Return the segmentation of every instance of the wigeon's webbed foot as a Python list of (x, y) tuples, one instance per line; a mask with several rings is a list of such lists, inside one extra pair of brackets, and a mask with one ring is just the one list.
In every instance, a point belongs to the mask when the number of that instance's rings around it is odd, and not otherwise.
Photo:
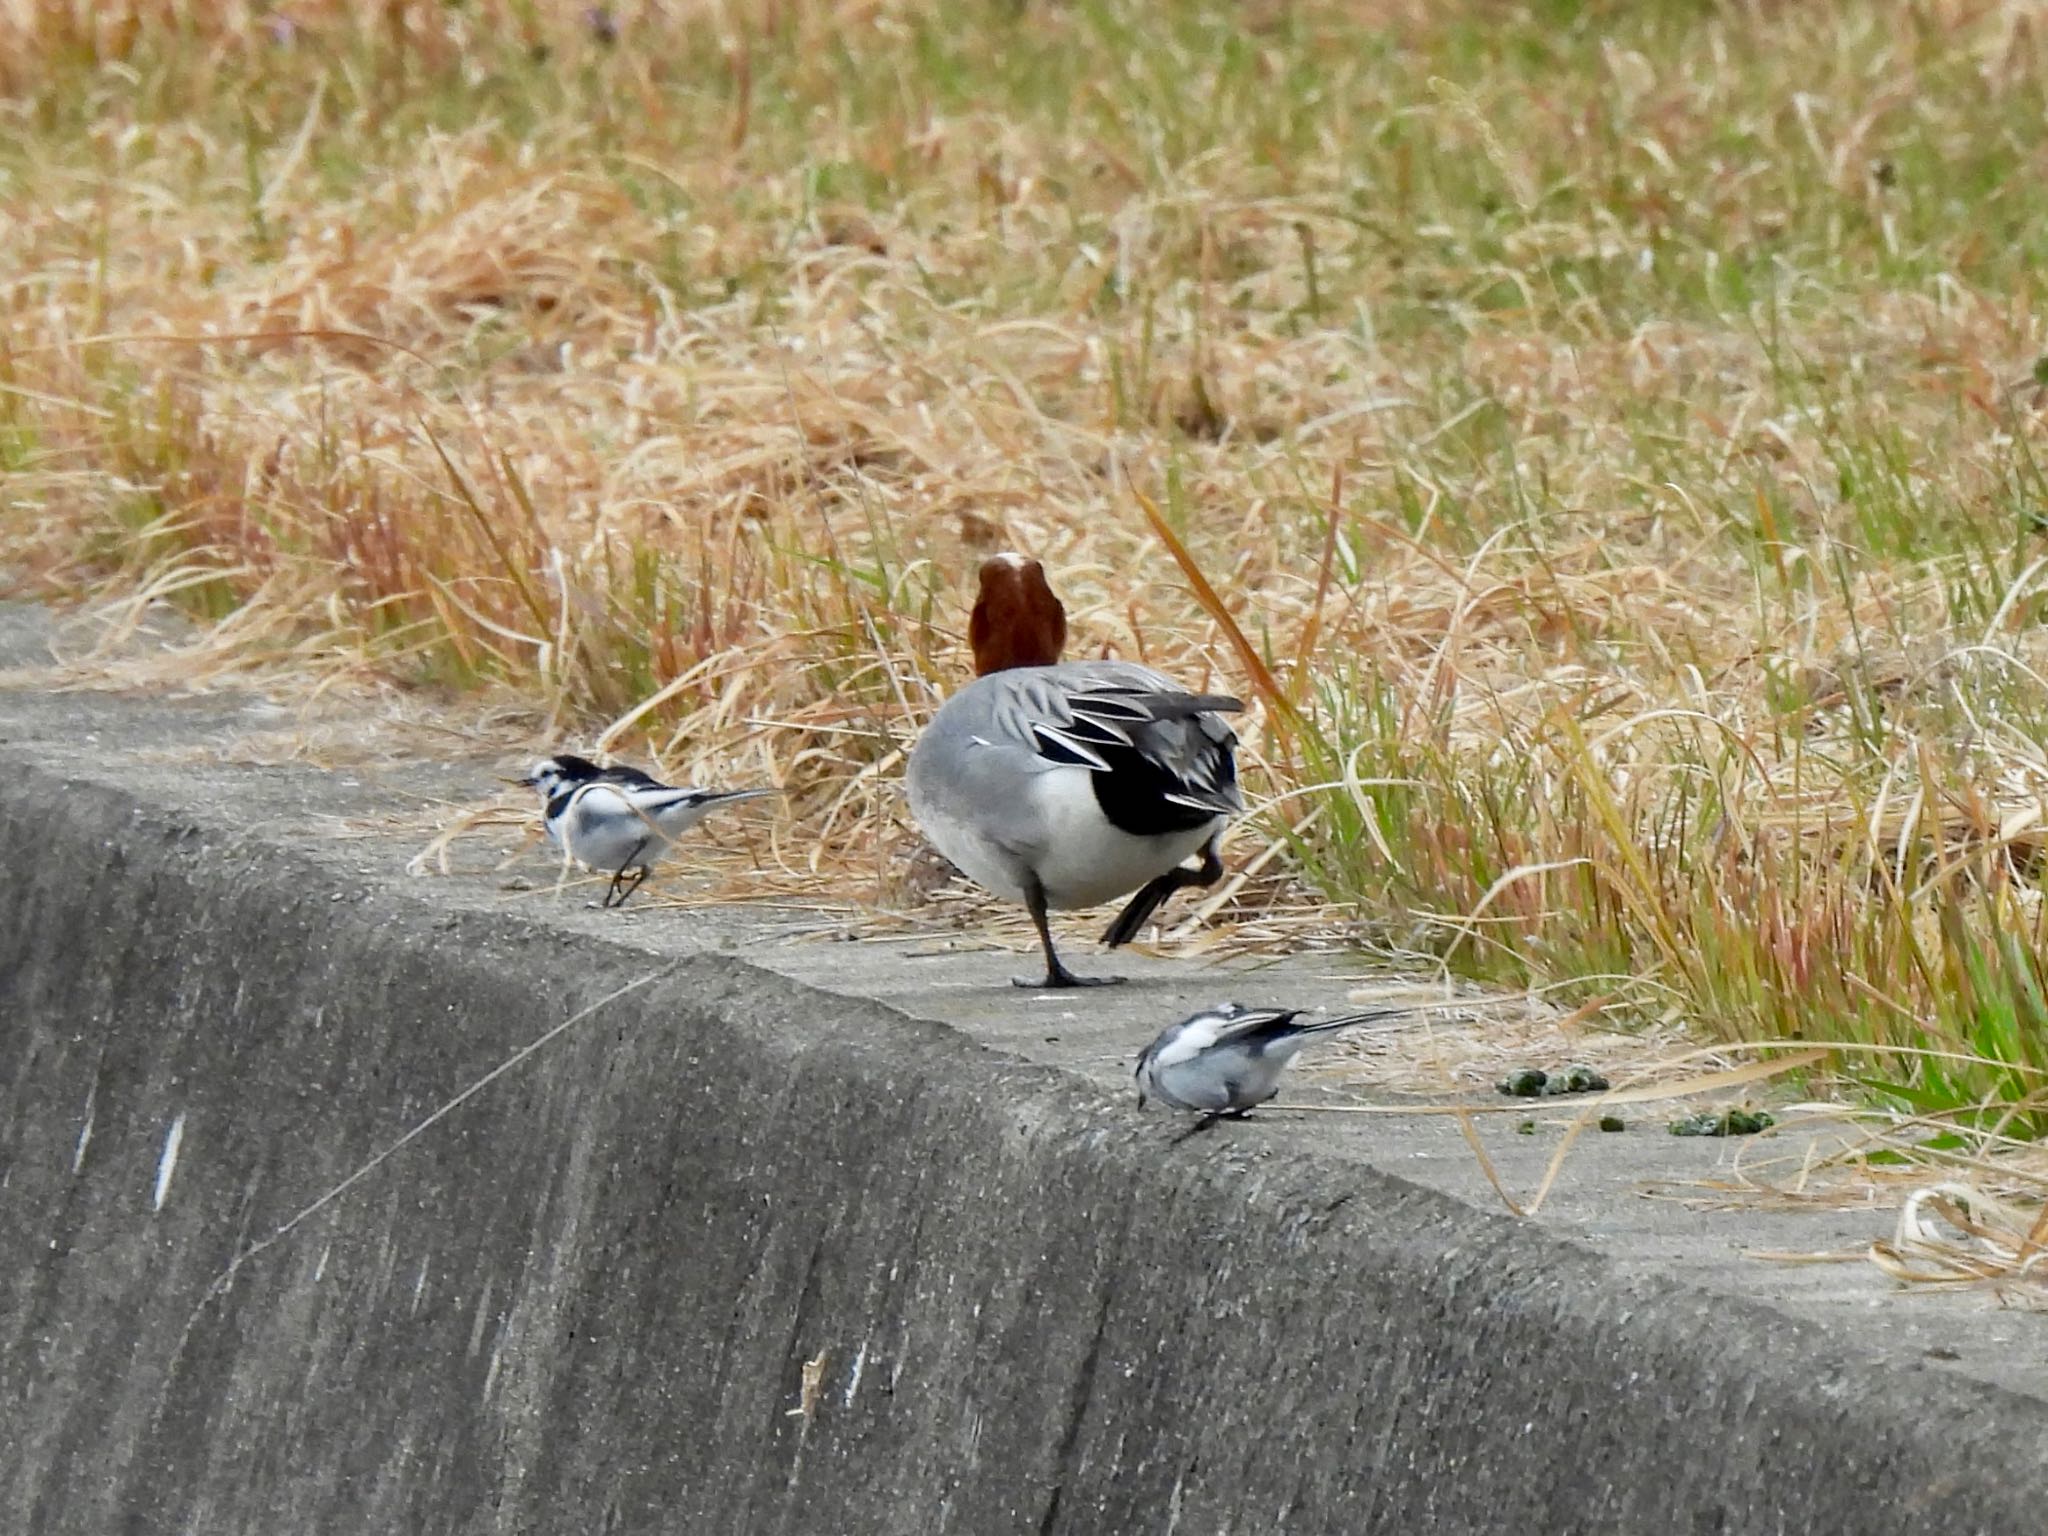
[(1033, 981), (1027, 978), (1012, 978), (1014, 986), (1035, 990), (1048, 990), (1121, 984), (1126, 979), (1119, 976), (1083, 977), (1071, 972), (1058, 957), (1050, 930), (1043, 888), (1034, 884), (1027, 893), (1027, 901), (1046, 961), (1046, 977), (1041, 981)]
[(1045, 978), (1036, 980), (1026, 977), (1012, 977), (1012, 986), (1033, 990), (1047, 990), (1117, 985), (1125, 983), (1127, 978), (1120, 976), (1079, 976), (1060, 965), (1054, 965)]

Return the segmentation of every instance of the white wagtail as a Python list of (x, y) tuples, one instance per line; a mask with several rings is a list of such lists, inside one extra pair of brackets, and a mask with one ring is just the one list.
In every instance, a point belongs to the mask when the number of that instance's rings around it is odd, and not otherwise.
[(657, 857), (715, 806), (778, 793), (766, 788), (716, 791), (666, 785), (637, 769), (622, 766), (602, 767), (574, 754), (560, 753), (540, 761), (520, 783), (538, 791), (544, 803), (543, 822), (549, 838), (569, 859), (598, 872), (610, 872), (613, 880), (602, 906), (622, 905), (646, 877)]
[(1310, 1023), (1297, 1023), (1301, 1009), (1251, 1008), (1228, 1001), (1169, 1026), (1140, 1054), (1135, 1071), (1140, 1108), (1152, 1097), (1174, 1108), (1205, 1114), (1208, 1121), (1225, 1115), (1240, 1117), (1277, 1094), (1279, 1075), (1310, 1037), (1367, 1022), (1399, 1016), (1411, 1010), (1399, 1008), (1374, 1009)]

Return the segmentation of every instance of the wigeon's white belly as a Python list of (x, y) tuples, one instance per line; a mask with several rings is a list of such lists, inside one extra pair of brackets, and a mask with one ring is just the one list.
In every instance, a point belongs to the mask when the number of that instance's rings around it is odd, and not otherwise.
[(1224, 822), (1220, 815), (1192, 831), (1159, 837), (1136, 837), (1111, 825), (1096, 802), (1089, 769), (1068, 765), (1021, 778), (1011, 799), (975, 806), (973, 814), (962, 814), (961, 801), (913, 794), (914, 808), (926, 836), (968, 877), (992, 893), (1020, 903), (1028, 902), (1028, 883), (1035, 876), (1053, 909), (1074, 909), (1100, 905), (1123, 897), (1197, 852)]
[(1220, 815), (1188, 832), (1142, 838), (1118, 829), (1104, 816), (1094, 794), (1091, 771), (1075, 765), (1039, 775), (1030, 788), (1039, 828), (1031, 863), (1053, 909), (1090, 908), (1125, 896), (1193, 855), (1224, 823)]
[(1001, 845), (989, 827), (980, 820), (956, 815), (951, 807), (919, 807), (916, 814), (921, 829), (937, 849), (973, 882), (994, 894), (1019, 903), (1027, 902), (1026, 884), (1031, 870), (1025, 858)]

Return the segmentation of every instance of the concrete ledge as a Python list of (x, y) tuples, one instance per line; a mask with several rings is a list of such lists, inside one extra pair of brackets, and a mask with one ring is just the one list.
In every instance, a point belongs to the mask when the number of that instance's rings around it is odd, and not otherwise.
[[(445, 911), (398, 884), (348, 878), (279, 837), (235, 835), (219, 802), (168, 806), (0, 745), (9, 790), (0, 803), (0, 1337), (0, 1529), (29, 1533), (214, 1532), (1168, 1533), (1374, 1531), (2038, 1531), (2048, 1500), (2048, 1416), (2039, 1400), (1859, 1350), (1769, 1308), (1617, 1269), (1579, 1247), (1356, 1163), (1207, 1137), (1176, 1153), (1097, 1086), (870, 1002), (833, 996), (717, 953), (668, 961), (540, 919)], [(235, 1259), (552, 1025), (669, 964), (503, 1075), (230, 1275)], [(798, 1413), (808, 1361), (823, 1361), (810, 1414)]]

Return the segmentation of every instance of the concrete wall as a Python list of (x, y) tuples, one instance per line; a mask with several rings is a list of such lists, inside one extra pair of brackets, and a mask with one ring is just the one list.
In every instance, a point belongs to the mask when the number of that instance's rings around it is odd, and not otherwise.
[[(953, 1033), (706, 955), (611, 1003), (468, 1100), (230, 1276), (235, 1258), (543, 1031), (653, 967), (627, 949), (507, 916), (439, 916), (421, 891), (348, 883), (287, 847), (224, 836), (216, 808), (164, 809), (15, 760), (0, 829), (0, 1531), (95, 1536), (108, 1532), (1161, 1533), (1388, 1531), (2039, 1531), (2048, 1464), (2040, 1403), (1932, 1373), (1889, 1377), (1772, 1312), (1668, 1285), (1622, 1282), (1589, 1254), (1395, 1179), (1197, 1140), (1180, 1151), (1093, 1087), (976, 1047)], [(795, 1414), (804, 1362), (824, 1359), (812, 1415)]]

